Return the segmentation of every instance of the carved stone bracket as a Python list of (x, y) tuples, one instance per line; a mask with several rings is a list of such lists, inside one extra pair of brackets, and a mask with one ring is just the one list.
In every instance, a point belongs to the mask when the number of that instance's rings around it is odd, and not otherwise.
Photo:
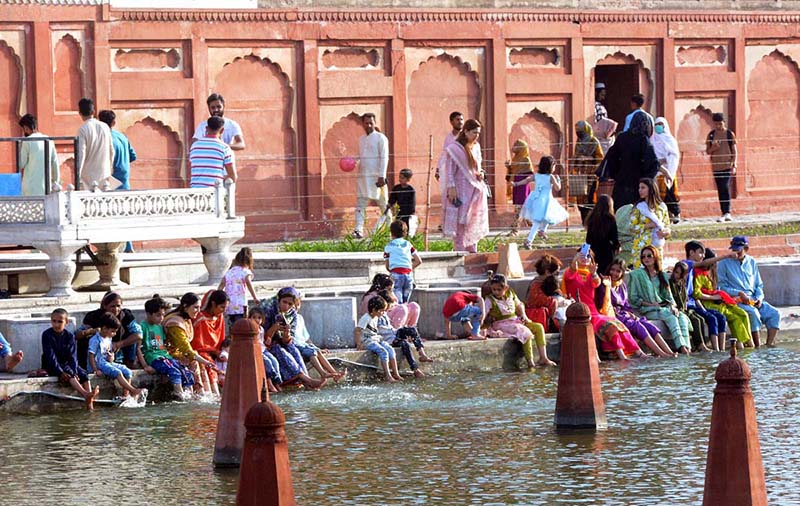
[(76, 251), (87, 244), (85, 241), (42, 241), (31, 243), (34, 247), (48, 255), (49, 260), (46, 265), (46, 271), (50, 284), (50, 289), (46, 296), (55, 297), (68, 297), (76, 293), (71, 286), (76, 270), (76, 266), (72, 256)]

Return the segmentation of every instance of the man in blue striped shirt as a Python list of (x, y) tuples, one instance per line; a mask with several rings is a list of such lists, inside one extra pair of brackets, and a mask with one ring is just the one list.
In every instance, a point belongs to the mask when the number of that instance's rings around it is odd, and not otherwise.
[(222, 117), (212, 116), (207, 121), (205, 137), (195, 140), (190, 149), (189, 158), (191, 169), (190, 188), (214, 187), (218, 181), (222, 182), (227, 176), (235, 182), (237, 178), (234, 162), (234, 156), (230, 147), (221, 140), (225, 122)]

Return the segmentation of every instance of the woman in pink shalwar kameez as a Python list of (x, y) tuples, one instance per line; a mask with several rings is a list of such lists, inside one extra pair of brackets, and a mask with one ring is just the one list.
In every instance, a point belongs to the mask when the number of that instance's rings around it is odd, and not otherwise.
[(597, 267), (592, 256), (585, 257), (579, 252), (563, 275), (563, 286), (567, 296), (586, 304), (589, 308), (591, 316), (591, 321), (595, 334), (600, 340), (602, 350), (606, 352), (615, 352), (620, 360), (627, 360), (629, 355), (641, 358), (644, 354), (630, 333), (626, 326), (614, 317), (601, 314), (596, 307), (594, 297), (595, 290), (601, 283), (600, 277), (596, 272)]
[(466, 121), (464, 127), (454, 143), (447, 146), (444, 155), (444, 169), (440, 179), (442, 194), (443, 215), (442, 220), (442, 230), (445, 236), (454, 237), (455, 251), (477, 252), (478, 241), (489, 233), (488, 213), (488, 189), (483, 180), (484, 175), (481, 169), (481, 157), (480, 146), (477, 141), (481, 130), (481, 125), (477, 120), (471, 119)]

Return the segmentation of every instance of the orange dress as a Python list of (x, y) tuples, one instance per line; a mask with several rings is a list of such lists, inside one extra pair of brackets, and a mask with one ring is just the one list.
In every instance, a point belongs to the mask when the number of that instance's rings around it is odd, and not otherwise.
[[(225, 337), (225, 324), (224, 315), (213, 316), (201, 310), (194, 322), (194, 336), (191, 342), (192, 347), (199, 355), (213, 363), (218, 356)], [(209, 368), (208, 371), (210, 381), (217, 382), (217, 372)]]

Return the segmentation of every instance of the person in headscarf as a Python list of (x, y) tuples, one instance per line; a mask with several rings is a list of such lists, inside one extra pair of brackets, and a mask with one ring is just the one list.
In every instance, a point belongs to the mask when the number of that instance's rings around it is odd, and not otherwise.
[(637, 203), (639, 199), (638, 190), (639, 181), (643, 178), (655, 178), (659, 170), (659, 164), (652, 144), (649, 139), (653, 132), (654, 125), (647, 114), (637, 114), (632, 117), (630, 129), (618, 135), (615, 142), (606, 154), (603, 164), (602, 177), (615, 180), (612, 195), (615, 211), (624, 206)]
[(529, 154), (529, 148), (527, 143), (521, 139), (517, 139), (512, 148), (513, 159), (505, 163), (508, 173), (506, 177), (507, 185), (507, 198), (511, 199), (515, 209), (515, 220), (512, 226), (512, 234), (516, 235), (518, 232), (520, 221), (519, 213), (526, 199), (530, 192), (530, 187), (528, 184), (522, 185), (513, 185), (532, 174), (532, 163)]
[(599, 141), (604, 153), (607, 153), (610, 148), (614, 143), (614, 135), (618, 127), (618, 123), (610, 118), (605, 117), (595, 122), (593, 127), (595, 136)]
[(680, 198), (678, 193), (677, 174), (680, 162), (680, 153), (677, 141), (670, 131), (669, 125), (666, 119), (659, 116), (655, 121), (655, 132), (651, 140), (655, 153), (660, 165), (660, 173), (658, 179), (658, 184), (661, 197), (667, 206), (673, 223), (676, 224), (680, 222)]
[(575, 147), (572, 166), (574, 170), (569, 178), (569, 191), (570, 197), (574, 197), (573, 201), (577, 203), (581, 214), (582, 222), (586, 219), (596, 199), (597, 184), (595, 175), (598, 168), (603, 159), (603, 151), (599, 141), (594, 135), (592, 127), (588, 122), (581, 120), (575, 124), (577, 139)]

